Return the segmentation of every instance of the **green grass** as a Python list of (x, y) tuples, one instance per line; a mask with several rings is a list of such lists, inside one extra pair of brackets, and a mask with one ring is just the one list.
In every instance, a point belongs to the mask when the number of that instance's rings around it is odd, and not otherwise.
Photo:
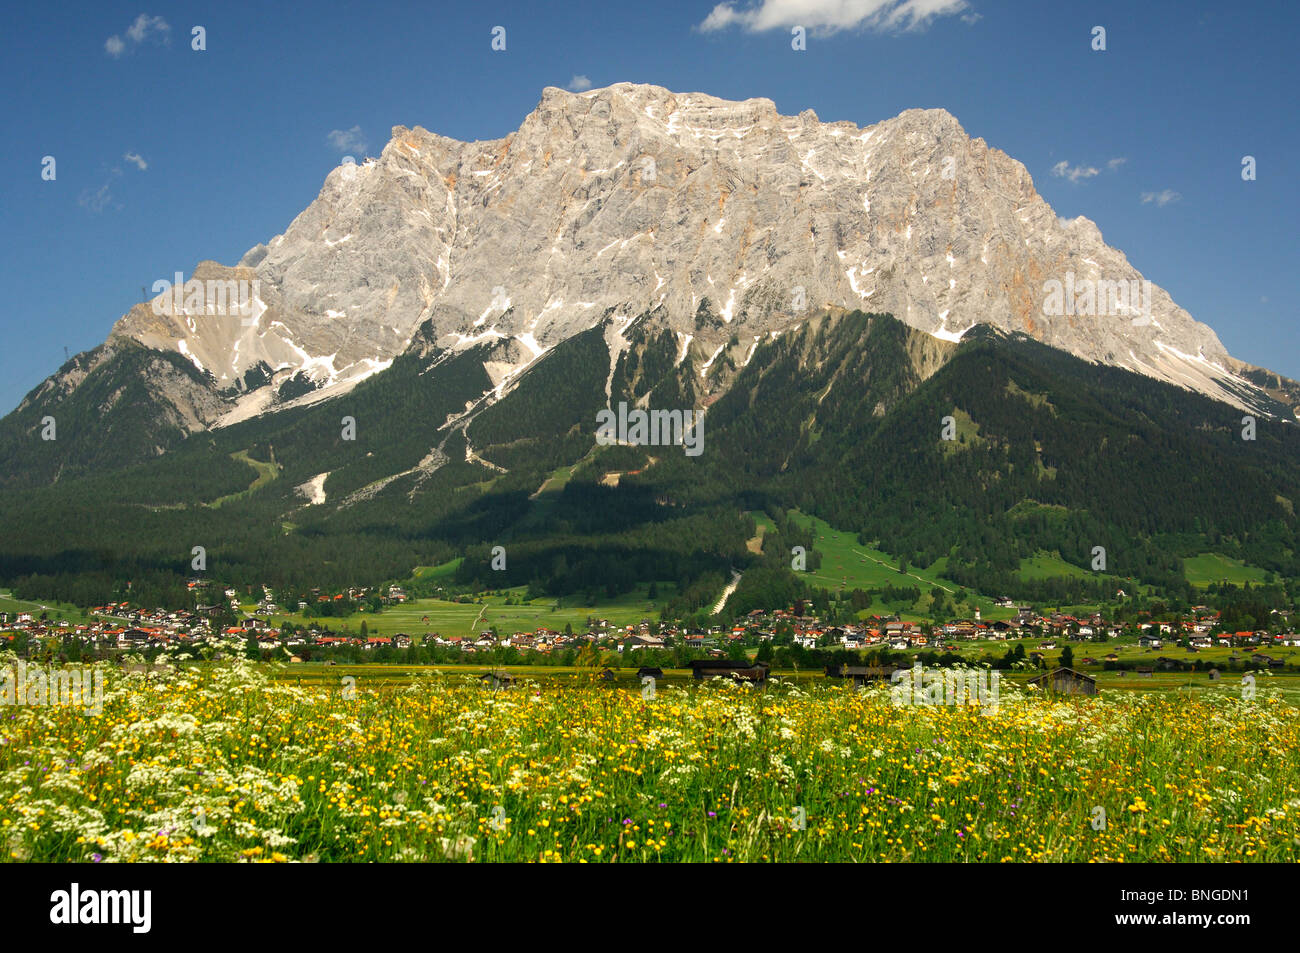
[(559, 467), (552, 471), (536, 492), (533, 499), (538, 499), (549, 494), (557, 494), (561, 492), (570, 480), (574, 472), (587, 458), (585, 457), (577, 463)]
[(1018, 574), (1022, 580), (1029, 581), (1060, 577), (1075, 578), (1087, 578), (1093, 576), (1091, 572), (1061, 559), (1058, 553), (1048, 553), (1040, 552), (1033, 557), (1022, 559)]
[(752, 551), (755, 544), (758, 548), (758, 552), (762, 552), (763, 546), (763, 541), (767, 533), (774, 529), (774, 524), (764, 513), (752, 512), (748, 514), (754, 519), (756, 530), (756, 537), (752, 538), (746, 544)]
[[(820, 568), (806, 573), (807, 580), (811, 585), (832, 590), (870, 589), (891, 586), (898, 588), (914, 587), (920, 589), (922, 596), (914, 605), (882, 604), (878, 601), (867, 612), (898, 611), (904, 619), (919, 620), (927, 614), (931, 601), (928, 593), (937, 586), (951, 595), (962, 589), (958, 584), (941, 576), (947, 557), (942, 557), (929, 567), (907, 566), (907, 574), (898, 573), (898, 559), (878, 549), (858, 543), (855, 534), (835, 529), (823, 520), (793, 510), (790, 517), (800, 526), (811, 529), (814, 535), (814, 547), (822, 556)], [(982, 619), (991, 621), (1012, 617), (1012, 610), (995, 607), (992, 597), (967, 590), (967, 601), (979, 607)]]
[(1239, 560), (1216, 553), (1206, 553), (1184, 559), (1185, 576), (1189, 583), (1199, 586), (1203, 586), (1224, 581), (1240, 585), (1248, 582), (1254, 584), (1264, 583), (1267, 574), (1264, 570), (1247, 565)]
[[(553, 688), (591, 684), (616, 689), (636, 688), (641, 684), (635, 672), (640, 662), (634, 657), (621, 660), (621, 667), (610, 667), (614, 677), (608, 681), (597, 677), (606, 666), (588, 667), (535, 665), (360, 663), (330, 665), (320, 662), (294, 663), (277, 670), (274, 679), (308, 687), (336, 685), (342, 677), (351, 676), (370, 685), (404, 687), (426, 678), (453, 682), (475, 679), (489, 671), (507, 671), (519, 679), (533, 680)], [(1207, 672), (1154, 672), (1149, 677), (1133, 672), (1108, 671), (1077, 663), (1083, 652), (1077, 651), (1075, 669), (1093, 675), (1102, 691), (1133, 692), (1201, 692), (1240, 695), (1243, 673), (1224, 671), (1220, 679), (1212, 680)], [(1300, 673), (1256, 673), (1257, 686), (1280, 691), (1287, 700), (1300, 705)], [(770, 677), (802, 684), (842, 684), (837, 680), (827, 678), (822, 670), (773, 669)], [(695, 681), (690, 669), (664, 669), (663, 677), (656, 680), (660, 687), (671, 685), (687, 686)], [(1044, 670), (1026, 668), (998, 673), (1004, 682), (1023, 687)], [(1048, 670), (1056, 666), (1059, 652), (1049, 652)]]
[(946, 456), (982, 445), (986, 442), (979, 432), (979, 425), (971, 418), (967, 412), (959, 408), (955, 408), (953, 414), (955, 427), (956, 439), (952, 440), (939, 439), (939, 446), (942, 453)]
[(444, 580), (452, 578), (463, 561), (463, 557), (458, 557), (436, 566), (417, 566), (411, 575), (413, 579), (422, 582), (434, 580)]
[[(320, 686), (334, 687), (343, 677), (351, 676), (370, 685), (403, 687), (429, 677), (446, 683), (478, 678), (487, 671), (505, 671), (522, 680), (533, 680), (550, 687), (574, 687), (592, 684), (613, 689), (639, 689), (641, 684), (636, 672), (641, 663), (634, 655), (621, 660), (621, 667), (608, 666), (614, 677), (610, 681), (598, 676), (607, 666), (583, 667), (569, 666), (465, 664), (423, 664), (419, 665), (366, 663), (329, 665), (318, 662), (292, 663), (274, 672), (274, 680), (311, 687)], [(819, 668), (810, 670), (772, 670), (771, 677), (803, 684), (827, 681), (823, 671)], [(690, 669), (663, 669), (663, 676), (656, 679), (658, 687), (673, 685), (685, 687), (697, 681)]]
[[(616, 599), (603, 599), (594, 606), (577, 605), (574, 597), (567, 597), (562, 608), (555, 608), (557, 600), (548, 597), (519, 605), (505, 605), (508, 595), (519, 599), (526, 591), (522, 588), (484, 596), (482, 603), (459, 603), (436, 599), (416, 599), (401, 605), (386, 606), (381, 613), (359, 612), (345, 619), (325, 617), (310, 621), (298, 613), (272, 617), (273, 623), (278, 625), (287, 620), (299, 624), (316, 620), (337, 631), (345, 627), (355, 632), (365, 620), (369, 635), (392, 635), (400, 632), (415, 635), (433, 631), (448, 635), (465, 635), (483, 631), (495, 625), (500, 632), (531, 631), (541, 627), (563, 631), (567, 622), (577, 631), (584, 629), (588, 618), (603, 618), (618, 626), (637, 623), (644, 619), (657, 620), (662, 599), (653, 601), (647, 599), (645, 586)], [(672, 585), (660, 584), (661, 593), (672, 590)], [(448, 564), (430, 570), (444, 571)]]
[(1054, 405), (1050, 402), (1045, 394), (1040, 393), (1028, 392), (1019, 387), (1014, 381), (1008, 381), (1006, 392), (1013, 395), (1020, 397), (1035, 407), (1046, 407), (1055, 411)]
[(226, 503), (247, 497), (279, 477), (280, 467), (275, 462), (263, 462), (250, 458), (248, 450), (243, 450), (230, 454), (231, 458), (247, 464), (255, 470), (257, 475), (251, 484), (244, 490), (223, 496), (208, 504), (211, 508), (219, 508)]
[[(1069, 645), (1073, 655), (1073, 668), (1096, 677), (1100, 687), (1131, 691), (1172, 690), (1187, 687), (1222, 688), (1227, 685), (1230, 691), (1240, 691), (1241, 673), (1228, 671), (1229, 662), (1235, 661), (1244, 664), (1254, 653), (1242, 649), (1216, 645), (1191, 653), (1175, 643), (1166, 642), (1159, 648), (1143, 648), (1133, 638), (1125, 636), (1105, 643), (1087, 642), (1070, 642), (1054, 637), (1002, 641), (982, 640), (956, 642), (953, 647), (955, 654), (974, 661), (989, 655), (1000, 657), (1018, 644), (1023, 644), (1026, 652), (1043, 651), (1047, 669), (1059, 665), (1064, 645)], [(1158, 658), (1164, 657), (1183, 662), (1200, 662), (1223, 669), (1222, 678), (1216, 682), (1211, 681), (1207, 672), (1156, 671), (1148, 678), (1131, 671), (1125, 675), (1104, 669), (1104, 660), (1108, 654), (1115, 654), (1119, 664), (1156, 668)], [(1300, 673), (1290, 672), (1257, 675), (1262, 685), (1266, 678), (1270, 687), (1282, 687), (1300, 696)], [(1255, 650), (1293, 665), (1300, 663), (1300, 649), (1260, 645)], [(1040, 649), (1043, 642), (1056, 642), (1057, 649)], [(1008, 676), (1024, 680), (1039, 672), (1035, 670), (1022, 678), (1018, 675)], [(911, 656), (933, 648), (908, 650)], [(1087, 657), (1097, 659), (1094, 664), (1085, 664), (1082, 660)]]
[(38, 602), (17, 599), (13, 597), (11, 591), (0, 591), (0, 612), (16, 613), (29, 612), (37, 619), (43, 611), (47, 613), (49, 620), (56, 622), (63, 620), (73, 624), (84, 622), (81, 616), (82, 609), (71, 604), (54, 601)]

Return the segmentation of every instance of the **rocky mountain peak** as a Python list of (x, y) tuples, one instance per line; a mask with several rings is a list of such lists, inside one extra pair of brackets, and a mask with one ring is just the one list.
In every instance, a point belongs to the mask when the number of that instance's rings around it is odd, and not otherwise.
[(1122, 366), (1243, 406), (1254, 406), (1252, 388), (1216, 336), (1140, 275), (1087, 218), (1061, 220), (1038, 194), (1024, 165), (968, 134), (945, 109), (913, 109), (864, 128), (847, 121), (823, 123), (812, 110), (785, 117), (768, 98), (731, 101), (644, 84), (621, 83), (576, 94), (549, 86), (517, 130), (500, 139), (463, 143), (416, 127), (396, 126), (381, 155), (331, 170), (317, 199), (279, 235), (249, 251), (235, 269), (204, 265), (213, 279), (256, 281), (260, 312), (253, 321), (134, 308), (113, 332), (184, 354), (225, 387), (238, 387), (252, 368), (263, 368), (271, 384), (243, 395), (228, 421), (275, 407), (274, 387), (295, 376), (318, 387), (306, 400), (328, 396), (387, 366), (425, 322), (444, 349), (509, 340), (519, 363), (494, 371), (494, 379), (515, 376), (557, 343), (609, 317), (628, 319), (652, 310), (703, 370), (704, 391), (727, 385), (717, 367), (742, 365), (755, 344), (825, 307), (886, 311), (942, 340), (956, 340), (978, 322), (1021, 333), (1093, 361)]

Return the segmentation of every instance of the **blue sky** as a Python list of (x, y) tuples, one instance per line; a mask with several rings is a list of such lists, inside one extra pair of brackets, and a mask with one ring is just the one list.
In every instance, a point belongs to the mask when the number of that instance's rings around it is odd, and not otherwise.
[[(1198, 319), (1212, 325), (1233, 355), (1300, 379), (1300, 314), (1292, 284), (1297, 273), (1297, 55), (1300, 7), (1277, 3), (912, 0), (740, 0), (716, 11), (717, 2), (561, 3), (322, 2), (304, 5), (160, 2), (11, 6), (0, 46), (0, 79), (6, 92), (0, 150), (0, 287), (4, 296), (0, 358), (0, 414), (74, 353), (96, 346), (148, 285), (209, 258), (231, 265), (252, 245), (278, 234), (313, 198), (342, 155), (378, 155), (395, 124), (416, 125), (459, 139), (499, 138), (517, 127), (547, 86), (644, 82), (728, 98), (768, 97), (789, 115), (810, 107), (825, 121), (875, 122), (911, 107), (945, 107), (974, 135), (1025, 163), (1043, 197), (1063, 216), (1085, 215), (1144, 273)], [(789, 23), (808, 25), (807, 50), (792, 51)], [(506, 51), (491, 50), (492, 28), (506, 27)], [(1242, 181), (1241, 161), (1255, 156), (1257, 180)], [(1106, 27), (1106, 51), (1092, 50), (1092, 29)], [(206, 30), (206, 51), (190, 49), (195, 25)], [(56, 179), (41, 178), (44, 156), (55, 157)]]

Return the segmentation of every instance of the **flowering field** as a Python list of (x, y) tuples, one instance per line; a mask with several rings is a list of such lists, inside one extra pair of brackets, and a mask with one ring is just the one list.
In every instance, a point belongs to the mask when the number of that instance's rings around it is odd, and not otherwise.
[(159, 674), (108, 672), (102, 716), (71, 707), (0, 706), (0, 846), (8, 860), (621, 861), (891, 860), (895, 861), (1166, 860), (1295, 860), (1300, 853), (1300, 732), (1296, 709), (1266, 690), (1250, 702), (1228, 694), (1161, 694), (1054, 701), (1005, 689), (995, 713), (952, 707), (893, 707), (887, 694), (855, 693), (842, 685), (744, 689), (723, 683), (660, 689), (654, 699), (609, 686), (563, 687), (526, 683), (496, 694), (460, 676), (420, 678), (406, 687), (304, 688), (274, 682), (267, 665), (235, 661)]

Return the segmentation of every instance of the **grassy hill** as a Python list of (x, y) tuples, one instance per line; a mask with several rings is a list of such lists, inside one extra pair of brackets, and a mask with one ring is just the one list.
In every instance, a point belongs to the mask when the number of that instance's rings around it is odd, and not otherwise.
[(1215, 553), (1203, 553), (1196, 556), (1184, 558), (1183, 563), (1187, 580), (1195, 586), (1205, 586), (1212, 583), (1227, 582), (1241, 585), (1246, 583), (1257, 584), (1265, 582), (1268, 574), (1265, 570), (1246, 564), (1241, 560)]
[[(539, 626), (562, 631), (567, 623), (577, 630), (585, 629), (588, 618), (602, 618), (617, 626), (639, 623), (644, 619), (657, 620), (662, 600), (648, 600), (643, 586), (635, 591), (614, 599), (603, 599), (592, 605), (581, 604), (581, 600), (560, 599), (536, 599), (517, 605), (506, 605), (507, 599), (522, 599), (526, 591), (522, 588), (482, 596), (482, 602), (461, 603), (438, 599), (413, 599), (404, 604), (387, 606), (379, 613), (359, 612), (345, 618), (324, 618), (317, 620), (337, 630), (345, 628), (355, 633), (365, 620), (369, 636), (403, 634), (417, 636), (429, 632), (462, 636), (483, 631), (495, 625), (500, 632), (533, 631)], [(299, 625), (312, 621), (297, 613), (285, 613), (271, 618), (277, 624), (289, 621)], [(250, 603), (243, 608), (251, 613), (256, 605)]]

